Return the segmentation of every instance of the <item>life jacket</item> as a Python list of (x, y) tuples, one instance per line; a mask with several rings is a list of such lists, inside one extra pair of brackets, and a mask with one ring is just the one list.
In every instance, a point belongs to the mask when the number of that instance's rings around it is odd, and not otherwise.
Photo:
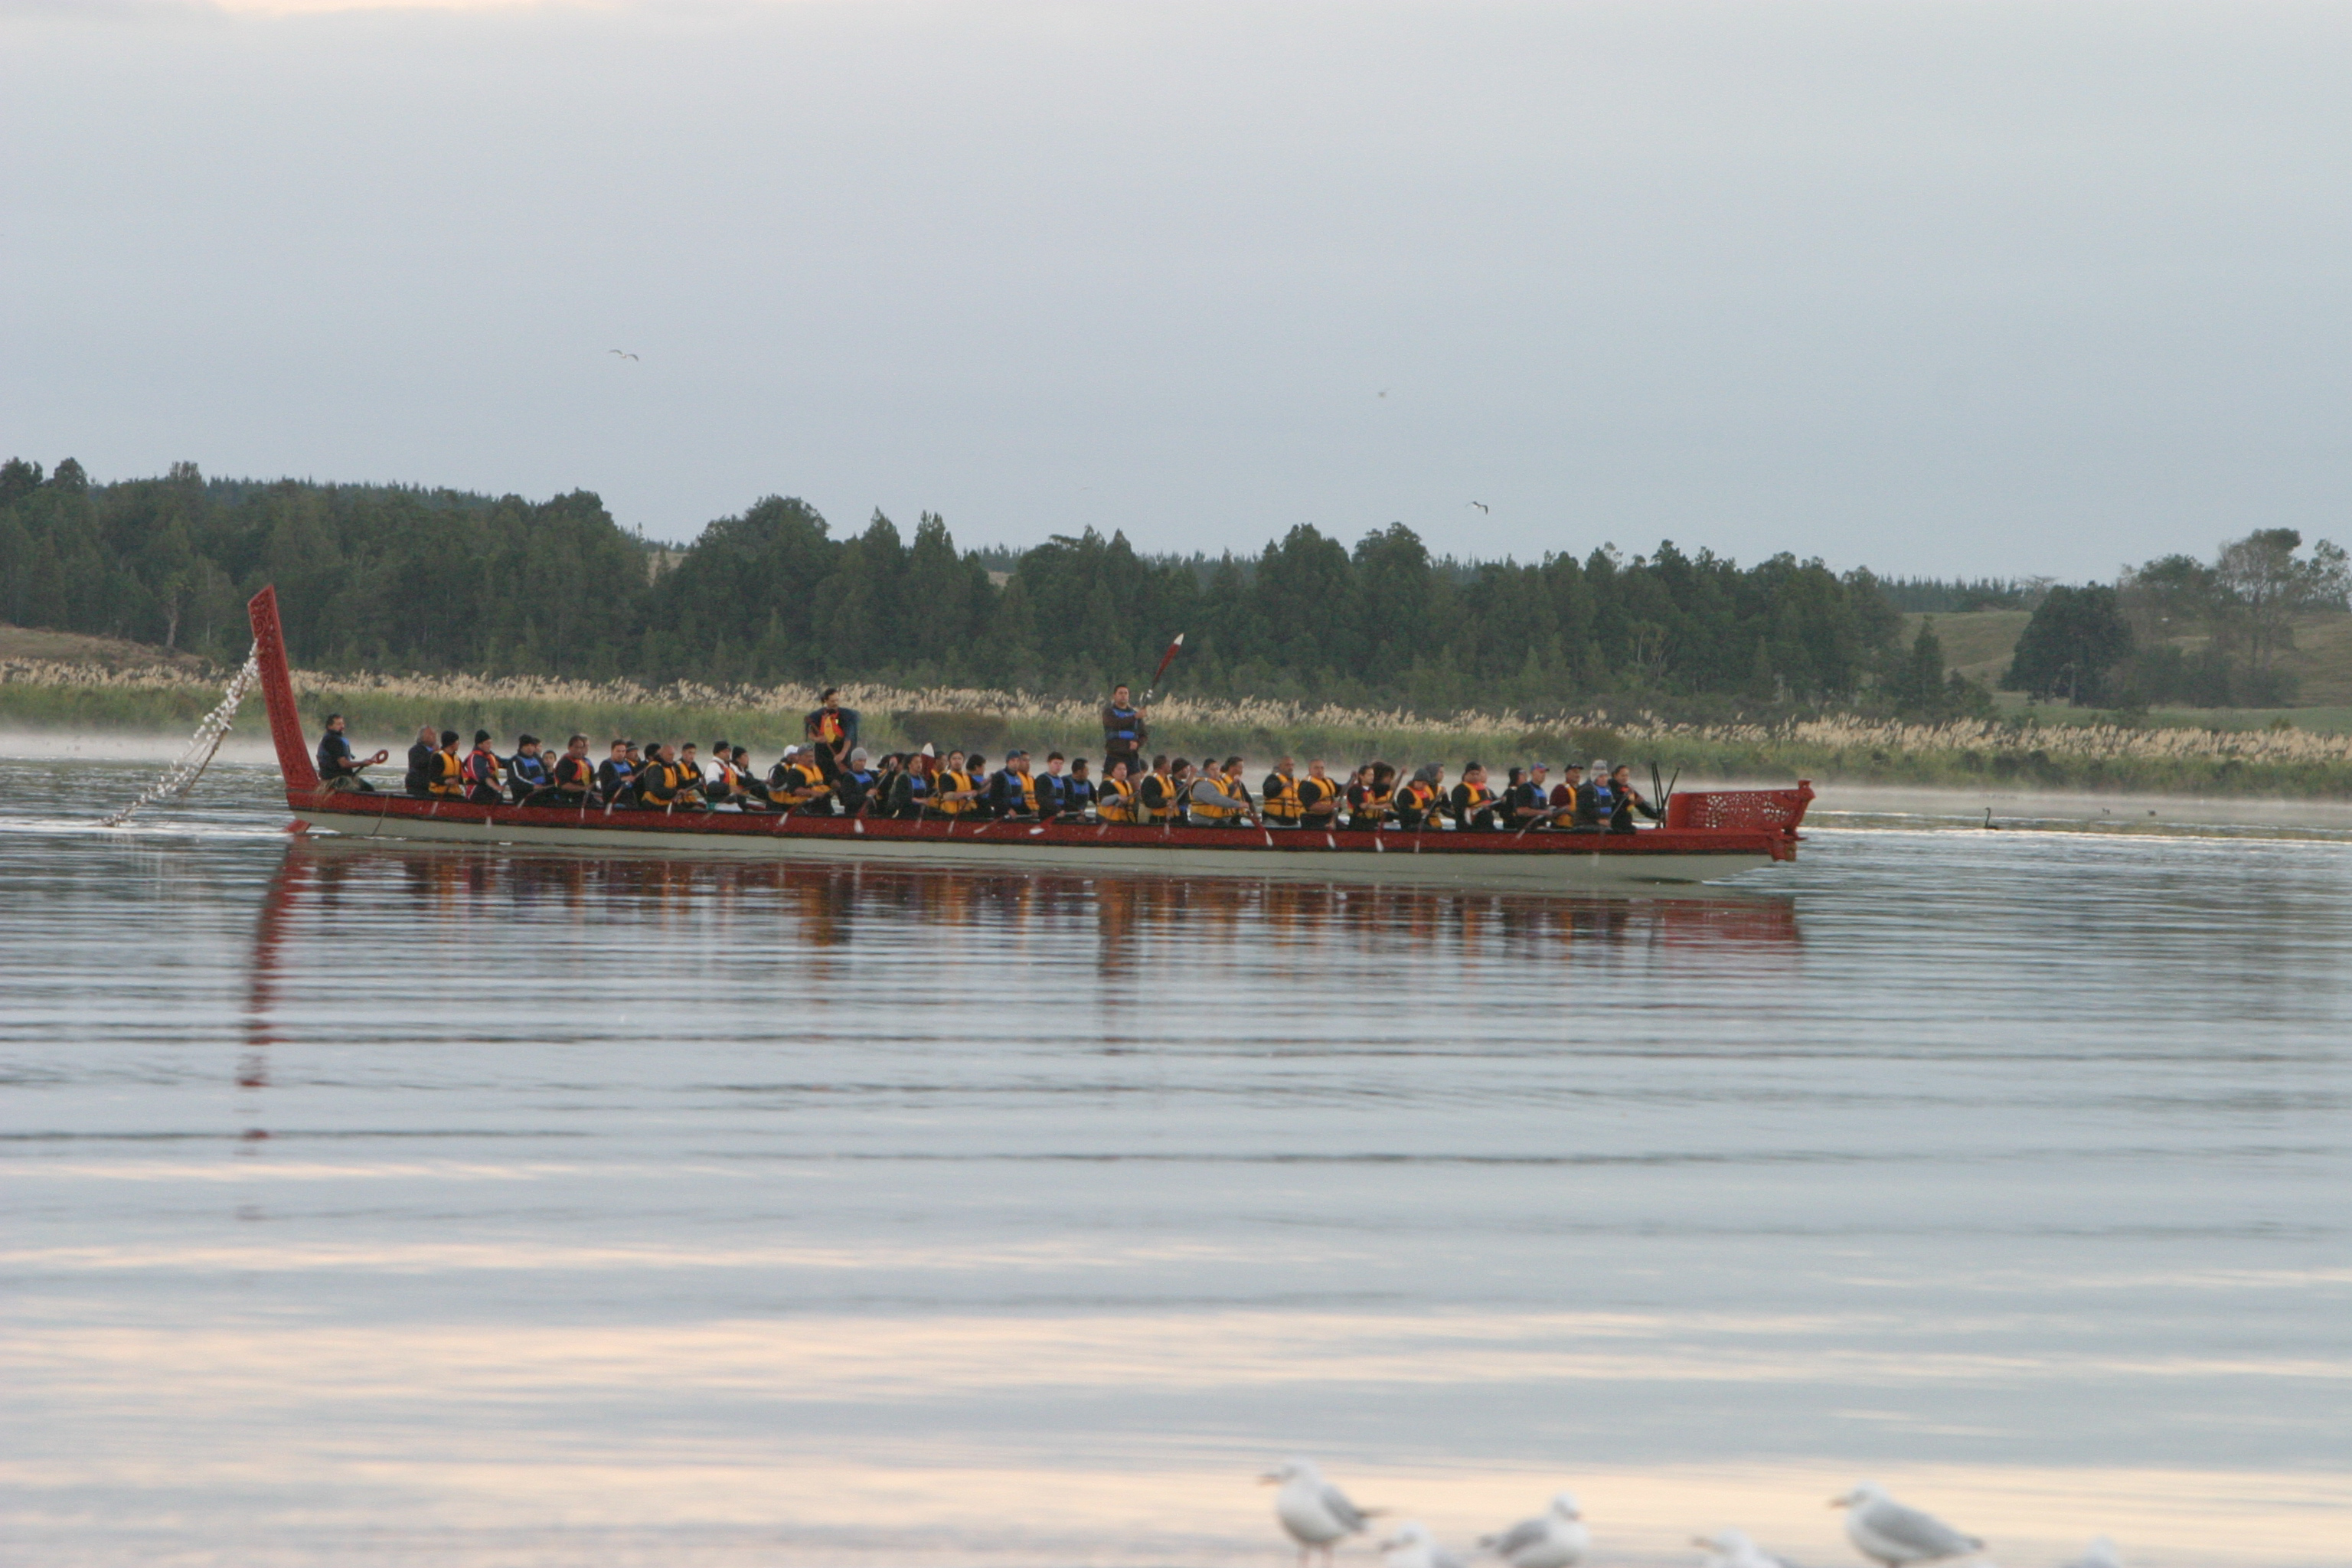
[(550, 782), (544, 761), (541, 757), (527, 756), (518, 753), (509, 763), (509, 772), (514, 781), (527, 786), (540, 786)]
[(845, 733), (837, 711), (830, 713), (821, 708), (810, 714), (804, 728), (809, 738), (829, 748), (838, 746)]
[(485, 746), (477, 746), (464, 760), (463, 768), (466, 779), (470, 785), (486, 786), (494, 790), (499, 787), (503, 770), (497, 755)]
[(741, 774), (726, 757), (713, 757), (714, 764), (718, 770), (718, 778), (709, 785), (713, 795), (721, 797), (729, 797), (740, 793), (741, 788)]
[(810, 761), (780, 765), (783, 775), (780, 787), (783, 797), (781, 803), (796, 805), (808, 804), (826, 793), (826, 785), (822, 770)]
[(1154, 772), (1147, 773), (1136, 786), (1134, 800), (1135, 821), (1147, 824), (1171, 813), (1176, 786), (1172, 777)]
[(907, 805), (918, 816), (928, 807), (934, 789), (934, 780), (929, 773), (910, 768), (899, 775), (900, 782), (893, 789), (904, 788)]
[(1394, 785), (1368, 784), (1364, 786), (1360, 803), (1351, 806), (1351, 816), (1375, 826), (1394, 816)]
[(1105, 745), (1107, 752), (1132, 754), (1139, 746), (1141, 736), (1139, 710), (1113, 704), (1106, 708)]
[(1410, 816), (1417, 817), (1417, 825), (1426, 825), (1434, 815), (1439, 798), (1433, 787), (1416, 779), (1408, 783), (1402, 792), (1403, 798), (1396, 803), (1399, 818)]
[(1246, 814), (1248, 806), (1238, 784), (1221, 777), (1208, 780), (1219, 797), (1215, 802), (1205, 800), (1193, 794), (1190, 807), (1192, 816), (1205, 823), (1221, 825), (1237, 820)]
[[(1300, 816), (1303, 821), (1315, 807), (1337, 800), (1340, 795), (1339, 786), (1331, 780), (1318, 780), (1311, 776), (1297, 781)], [(1330, 814), (1325, 812), (1324, 818), (1328, 821)], [(1271, 798), (1269, 795), (1268, 805), (1270, 810)]]
[(557, 787), (568, 792), (584, 793), (593, 785), (594, 767), (585, 756), (575, 757), (567, 752), (556, 760), (554, 776)]
[(1466, 828), (1480, 813), (1495, 805), (1499, 798), (1484, 785), (1467, 786), (1469, 793), (1465, 802), (1457, 814), (1458, 824)]
[(680, 799), (699, 803), (703, 801), (706, 780), (698, 763), (690, 764), (679, 760), (670, 763), (670, 784)]
[(1060, 782), (1066, 813), (1076, 815), (1081, 813), (1095, 804), (1098, 794), (1095, 781), (1089, 778), (1064, 777)]
[(1268, 775), (1263, 784), (1262, 814), (1269, 820), (1294, 824), (1300, 820), (1303, 810), (1298, 781), (1287, 775), (1274, 773)]
[(1097, 802), (1097, 817), (1104, 822), (1125, 824), (1134, 821), (1134, 786), (1125, 780), (1107, 779), (1101, 782)]
[(635, 774), (635, 788), (639, 803), (650, 806), (666, 806), (672, 804), (677, 787), (677, 776), (672, 764), (665, 761), (648, 761)]
[(870, 801), (877, 774), (869, 771), (845, 771), (842, 775), (846, 809), (854, 810)]
[(433, 757), (427, 787), (431, 795), (446, 798), (462, 798), (467, 792), (465, 763), (446, 750), (436, 750)]
[[(947, 769), (941, 774), (938, 794), (942, 797), (971, 792), (973, 788), (973, 782), (968, 772), (961, 769)], [(940, 798), (933, 808), (941, 814), (952, 816), (968, 814), (976, 803)]]
[(1588, 808), (1578, 813), (1580, 821), (1606, 824), (1612, 820), (1619, 804), (1617, 794), (1606, 779), (1591, 783), (1587, 787), (1589, 791), (1588, 802), (1580, 802)]

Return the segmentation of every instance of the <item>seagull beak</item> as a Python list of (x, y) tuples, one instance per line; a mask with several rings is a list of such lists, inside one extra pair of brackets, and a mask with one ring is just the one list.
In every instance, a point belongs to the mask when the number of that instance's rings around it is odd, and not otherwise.
[(1849, 1496), (1839, 1496), (1829, 1500), (1828, 1506), (1832, 1508), (1843, 1508), (1851, 1505), (1853, 1499)]
[(1266, 1473), (1261, 1475), (1257, 1480), (1257, 1484), (1264, 1485), (1277, 1485), (1281, 1483), (1283, 1478), (1277, 1473)]
[(1712, 1539), (1702, 1537), (1694, 1537), (1691, 1542), (1692, 1545), (1711, 1551), (1716, 1550), (1716, 1543)]

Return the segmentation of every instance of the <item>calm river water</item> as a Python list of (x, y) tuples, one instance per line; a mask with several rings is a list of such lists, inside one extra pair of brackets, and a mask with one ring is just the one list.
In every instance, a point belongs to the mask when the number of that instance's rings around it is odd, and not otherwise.
[(152, 766), (0, 763), (0, 1558), (50, 1564), (1287, 1564), (1255, 1474), (1290, 1453), (1458, 1547), (1575, 1488), (1604, 1563), (1694, 1562), (1689, 1535), (1727, 1522), (1804, 1562), (1859, 1563), (1823, 1500), (1865, 1476), (1989, 1540), (2006, 1568), (2056, 1562), (2107, 1532), (2133, 1564), (2340, 1564), (2352, 1554), (2352, 843), (1832, 829), (1744, 896), (1542, 900), (413, 849), (289, 838), (261, 770), (231, 766), (131, 833), (89, 830)]

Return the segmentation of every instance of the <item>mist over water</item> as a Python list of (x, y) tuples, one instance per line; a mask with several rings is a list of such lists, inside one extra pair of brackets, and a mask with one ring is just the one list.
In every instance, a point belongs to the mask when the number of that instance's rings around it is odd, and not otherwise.
[(1823, 1500), (1864, 1475), (1986, 1537), (2006, 1567), (2059, 1561), (2103, 1531), (2136, 1563), (2332, 1564), (2352, 1560), (2352, 1247), (2346, 1232), (2352, 844), (2012, 832), (1817, 831), (1800, 861), (1720, 896), (1555, 900), (405, 848), (286, 836), (269, 773), (232, 763), (129, 834), (80, 828), (152, 775), (143, 764), (0, 763), (0, 913), (9, 923), (0, 1095), (0, 1536), (39, 1563), (1287, 1563), (1255, 1473), (1290, 1452), (1458, 1547), (1574, 1487), (1595, 1529), (1595, 1563), (1691, 1562), (1690, 1534), (1733, 1522), (1801, 1562), (1857, 1562)]

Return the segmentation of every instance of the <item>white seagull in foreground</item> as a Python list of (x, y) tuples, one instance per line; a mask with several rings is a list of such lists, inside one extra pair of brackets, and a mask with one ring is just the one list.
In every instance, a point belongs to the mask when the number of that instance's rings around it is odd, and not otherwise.
[(1460, 1557), (1438, 1545), (1426, 1527), (1418, 1521), (1411, 1521), (1401, 1525), (1392, 1536), (1380, 1543), (1385, 1568), (1468, 1568)]
[(1278, 1521), (1299, 1547), (1299, 1563), (1304, 1565), (1311, 1550), (1320, 1549), (1328, 1564), (1337, 1542), (1347, 1535), (1362, 1532), (1375, 1510), (1360, 1510), (1337, 1488), (1325, 1481), (1313, 1463), (1294, 1458), (1261, 1479), (1261, 1483), (1279, 1486), (1274, 1506)]
[(2080, 1556), (2068, 1564), (2065, 1568), (2123, 1568), (2116, 1545), (2109, 1537), (2102, 1536), (2093, 1540)]
[(1743, 1531), (1727, 1527), (1718, 1531), (1713, 1537), (1694, 1537), (1693, 1544), (1710, 1552), (1702, 1568), (1798, 1568), (1791, 1561), (1761, 1550)]
[(1572, 1568), (1589, 1546), (1591, 1538), (1574, 1494), (1563, 1490), (1555, 1496), (1544, 1515), (1519, 1522), (1502, 1533), (1480, 1538), (1479, 1544), (1517, 1568)]
[(1848, 1537), (1862, 1554), (1889, 1568), (1958, 1558), (1982, 1549), (1985, 1543), (1926, 1513), (1897, 1503), (1877, 1484), (1864, 1480), (1846, 1495), (1831, 1500), (1830, 1506), (1850, 1509), (1845, 1523)]

